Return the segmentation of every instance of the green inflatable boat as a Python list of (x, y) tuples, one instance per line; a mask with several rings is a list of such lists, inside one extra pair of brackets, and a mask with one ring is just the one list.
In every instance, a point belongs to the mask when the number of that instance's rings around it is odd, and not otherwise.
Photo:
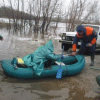
[[(12, 64), (12, 60), (2, 60), (1, 63), (2, 68), (4, 71), (5, 72), (9, 75), (17, 78), (26, 79), (36, 78), (47, 77), (52, 76), (56, 77), (57, 72), (60, 66), (59, 64), (60, 64), (60, 59), (55, 60), (57, 61), (53, 60), (49, 60), (51, 59), (48, 60), (41, 64), (41, 65), (43, 69), (40, 75), (37, 75), (35, 71), (32, 66), (27, 66), (23, 64), (17, 64), (16, 62), (16, 66), (18, 67), (16, 67)], [(83, 69), (85, 65), (85, 60), (84, 56), (80, 55), (75, 55), (77, 56), (64, 56), (64, 57), (61, 61), (64, 64), (61, 64), (61, 67), (63, 71), (62, 72), (62, 76), (74, 75), (80, 73)]]

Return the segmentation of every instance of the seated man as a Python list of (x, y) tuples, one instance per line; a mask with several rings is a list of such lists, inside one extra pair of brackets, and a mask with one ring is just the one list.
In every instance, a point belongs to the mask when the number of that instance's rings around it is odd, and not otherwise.
[(25, 64), (25, 65), (29, 66), (33, 66), (33, 68), (36, 74), (39, 75), (41, 74), (44, 69), (44, 66), (45, 62), (49, 61), (47, 60), (53, 61), (51, 60), (56, 60), (62, 57), (60, 56), (62, 55), (55, 55), (53, 52), (54, 49), (53, 44), (51, 39), (48, 43), (42, 46), (41, 46), (33, 53), (24, 57), (23, 60)]

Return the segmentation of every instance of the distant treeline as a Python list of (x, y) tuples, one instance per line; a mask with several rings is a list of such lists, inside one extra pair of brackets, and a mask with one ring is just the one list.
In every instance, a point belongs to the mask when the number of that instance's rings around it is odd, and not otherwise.
[[(20, 19), (31, 20), (29, 19), (34, 20), (36, 17), (27, 13), (20, 11), (15, 10), (8, 7), (6, 7), (2, 6), (0, 9), (0, 17), (3, 18), (11, 18)], [(65, 19), (61, 19), (60, 17), (59, 22), (65, 22)], [(57, 20), (54, 18), (51, 20), (54, 22)], [(44, 17), (39, 18), (42, 20), (43, 18)]]
[(5, 18), (11, 18), (15, 17), (17, 19), (24, 19), (28, 20), (33, 19), (33, 21), (35, 17), (24, 12), (19, 11), (12, 9), (11, 9), (7, 7), (1, 7), (0, 10), (0, 17)]

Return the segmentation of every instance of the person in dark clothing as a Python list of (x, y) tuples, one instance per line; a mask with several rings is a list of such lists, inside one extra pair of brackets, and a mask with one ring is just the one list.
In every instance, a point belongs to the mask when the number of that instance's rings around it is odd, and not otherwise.
[(93, 28), (89, 27), (85, 27), (82, 25), (78, 25), (76, 29), (77, 33), (74, 38), (72, 47), (72, 51), (73, 51), (71, 55), (76, 55), (76, 52), (78, 41), (81, 40), (81, 44), (80, 51), (77, 53), (82, 54), (84, 54), (87, 48), (89, 50), (91, 58), (91, 62), (90, 66), (94, 66), (94, 60), (95, 52), (95, 48), (96, 44), (95, 46), (97, 38), (97, 34), (95, 30)]
[(0, 40), (3, 41), (3, 38), (0, 34)]

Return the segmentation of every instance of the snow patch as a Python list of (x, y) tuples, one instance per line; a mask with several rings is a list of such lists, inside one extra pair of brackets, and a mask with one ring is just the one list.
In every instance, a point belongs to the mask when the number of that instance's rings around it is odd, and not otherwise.
[(32, 38), (25, 38), (17, 37), (17, 40), (24, 41), (29, 41), (30, 40), (31, 42)]

